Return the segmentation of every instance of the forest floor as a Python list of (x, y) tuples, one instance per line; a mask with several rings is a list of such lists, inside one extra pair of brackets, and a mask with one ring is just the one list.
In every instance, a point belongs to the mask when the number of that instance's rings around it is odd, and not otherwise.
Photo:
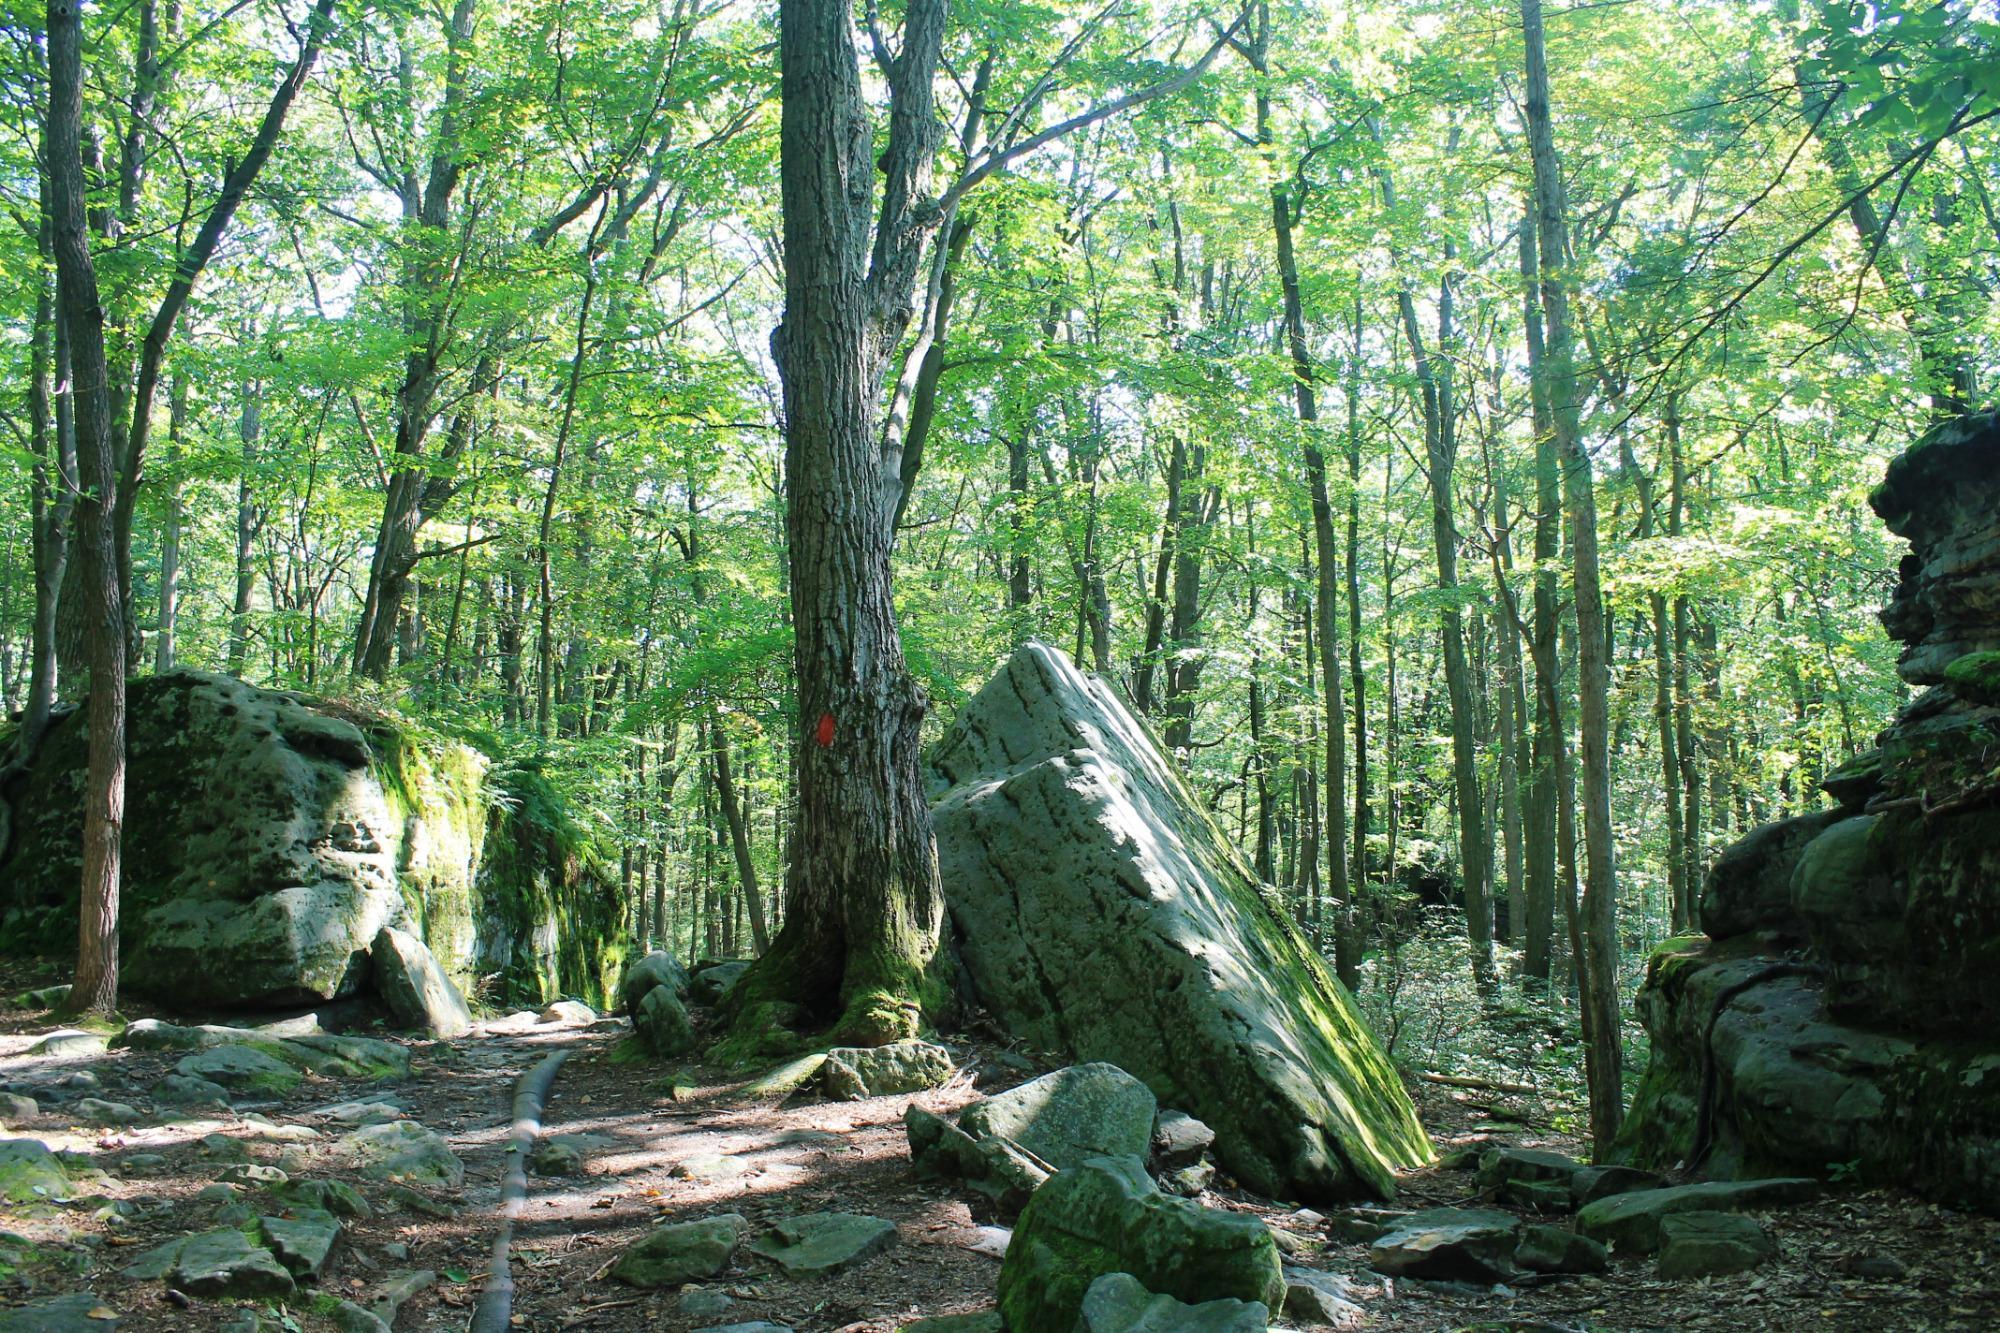
[[(955, 1047), (964, 1071), (942, 1090), (856, 1102), (744, 1100), (740, 1072), (617, 1061), (624, 1023), (542, 1024), (522, 1018), (490, 1023), (460, 1042), (413, 1043), (414, 1077), (378, 1088), (314, 1076), (283, 1098), (237, 1104), (238, 1114), (107, 1129), (78, 1125), (55, 1099), (5, 1131), (83, 1155), (106, 1173), (87, 1203), (0, 1205), (0, 1318), (27, 1298), (88, 1289), (125, 1330), (252, 1328), (328, 1329), (335, 1295), (366, 1303), (394, 1275), (421, 1268), (438, 1279), (401, 1307), (397, 1330), (464, 1329), (484, 1283), (496, 1223), (515, 1078), (553, 1049), (572, 1052), (547, 1103), (543, 1135), (586, 1135), (584, 1175), (532, 1177), (513, 1243), (514, 1327), (530, 1330), (680, 1330), (765, 1319), (808, 1333), (884, 1333), (918, 1317), (991, 1309), (1004, 1234), (944, 1185), (911, 1177), (901, 1115), (911, 1102), (944, 1113), (1027, 1076), (991, 1048)], [(1223, 1186), (1202, 1202), (1255, 1214), (1307, 1241), (1305, 1264), (1347, 1276), (1367, 1329), (1980, 1329), (2000, 1327), (2000, 1221), (1943, 1209), (1897, 1191), (1847, 1192), (1767, 1217), (1781, 1258), (1750, 1274), (1685, 1282), (1656, 1280), (1649, 1261), (1615, 1261), (1611, 1273), (1520, 1290), (1389, 1281), (1367, 1270), (1367, 1246), (1329, 1238), (1326, 1219)], [(317, 1288), (284, 1306), (212, 1301), (120, 1275), (120, 1267), (159, 1242), (213, 1227), (215, 1203), (196, 1198), (218, 1170), (200, 1140), (217, 1133), (240, 1139), (251, 1160), (356, 1185), (376, 1207), (373, 1218), (351, 1221)], [(701, 1299), (726, 1312), (689, 1317), (682, 1293), (633, 1289), (608, 1278), (610, 1262), (657, 1223), (735, 1211), (756, 1222), (823, 1210), (872, 1214), (895, 1222), (899, 1244), (828, 1281), (796, 1283), (738, 1261)], [(466, 1165), (462, 1192), (431, 1191), (435, 1216), (392, 1202), (390, 1189), (351, 1171), (332, 1146), (339, 1130), (313, 1109), (377, 1092), (444, 1137)], [(26, 1055), (47, 1014), (0, 1014), (0, 1081), (22, 1090), (88, 1071), (104, 1098), (141, 1104), (182, 1052), (115, 1051), (66, 1059)], [(1580, 1145), (1546, 1128), (1552, 1109), (1521, 1098), (1417, 1083), (1412, 1091), (1441, 1151), (1491, 1141), (1578, 1152)], [(1404, 1179), (1398, 1207), (1477, 1204), (1470, 1174), (1426, 1169)], [(286, 1142), (244, 1112), (319, 1132)], [(1858, 1260), (1863, 1271), (1904, 1270), (1894, 1281), (1853, 1276)]]

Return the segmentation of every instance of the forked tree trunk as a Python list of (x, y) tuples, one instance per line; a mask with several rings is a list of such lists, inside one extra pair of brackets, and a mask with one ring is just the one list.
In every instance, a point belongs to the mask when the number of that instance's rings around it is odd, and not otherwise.
[(894, 66), (880, 218), (874, 220), (876, 153), (850, 7), (821, 0), (782, 0), (779, 17), (782, 75), (781, 168), (786, 279), (784, 323), (773, 339), (783, 382), (788, 500), (786, 513), (801, 747), (785, 921), (770, 950), (735, 991), (737, 1031), (752, 1035), (767, 1025), (771, 1001), (795, 1000), (833, 1023), (837, 1039), (875, 1044), (912, 1034), (943, 999), (926, 981), (943, 927), (943, 900), (920, 766), (919, 733), (928, 700), (904, 663), (892, 598), (893, 516), (902, 492), (900, 472), (889, 475), (874, 423), (884, 366), (907, 320), (926, 233), (915, 204), (928, 190), (934, 138), (932, 85), (946, 18), (941, 0), (915, 0), (906, 10), (902, 50)]

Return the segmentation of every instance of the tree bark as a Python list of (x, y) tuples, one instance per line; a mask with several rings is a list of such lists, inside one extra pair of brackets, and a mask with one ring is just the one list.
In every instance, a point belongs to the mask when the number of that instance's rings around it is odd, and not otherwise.
[(1521, 0), (1526, 66), (1526, 112), (1536, 196), (1536, 228), (1543, 310), (1547, 322), (1546, 373), (1572, 538), (1579, 661), (1578, 684), (1583, 756), (1583, 815), (1586, 868), (1581, 916), (1584, 953), (1579, 970), (1581, 998), (1586, 1015), (1586, 1059), (1593, 1147), (1600, 1162), (1609, 1153), (1623, 1114), (1617, 961), (1615, 839), (1611, 810), (1607, 642), (1598, 556), (1594, 477), (1581, 437), (1571, 339), (1564, 240), (1565, 203), (1552, 128), (1548, 71), (1540, 0)]
[(66, 1012), (110, 1012), (116, 1008), (119, 973), (118, 941), (121, 837), (125, 803), (126, 633), (119, 575), (116, 519), (119, 475), (116, 430), (110, 409), (105, 348), (105, 320), (89, 245), (82, 149), (82, 21), (77, 0), (51, 0), (47, 10), (49, 104), (45, 133), (53, 250), (58, 276), (58, 304), (70, 351), (69, 389), (75, 423), (81, 492), (77, 506), (77, 556), (81, 563), (82, 616), (89, 676), (88, 727), (78, 964)]

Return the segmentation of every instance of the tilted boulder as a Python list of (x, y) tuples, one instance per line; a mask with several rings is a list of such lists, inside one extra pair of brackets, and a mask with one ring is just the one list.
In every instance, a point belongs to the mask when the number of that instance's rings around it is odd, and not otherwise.
[(1866, 753), (1828, 775), (1823, 784), (1839, 808), (1756, 830), (1720, 856), (1704, 890), (1701, 920), (1710, 937), (1671, 940), (1653, 956), (1636, 1003), (1654, 1051), (1617, 1145), (1621, 1158), (1645, 1167), (1691, 1166), (1710, 1175), (1840, 1173), (1869, 1183), (1902, 1184), (1993, 1211), (2000, 1201), (2000, 935), (2000, 791), (1989, 750), (2000, 729), (2000, 416), (1989, 411), (1938, 427), (1897, 459), (1870, 501), (1891, 529), (1912, 543), (1883, 624), (1905, 645), (1897, 670), (1920, 693)]
[(1272, 902), (1142, 725), (1105, 683), (1084, 677), (1060, 652), (1030, 642), (962, 709), (932, 758), (939, 865), (959, 951), (978, 1000), (1016, 1039), (1074, 1059), (1111, 1061), (1147, 1083), (1163, 1103), (1184, 1109), (1215, 1128), (1219, 1160), (1243, 1182), (1268, 1194), (1312, 1200), (1391, 1195), (1394, 1171), (1429, 1160), (1432, 1150), (1398, 1077), (1346, 994)]
[[(130, 682), (127, 800), (121, 918), (122, 985), (129, 993), (194, 1009), (279, 1007), (353, 995), (369, 984), (368, 950), (385, 925), (417, 933), (461, 986), (477, 975), (501, 974), (505, 989), (538, 1002), (567, 992), (602, 1000), (624, 940), (619, 896), (602, 892), (588, 841), (545, 780), (527, 770), (503, 769), (469, 746), (427, 735), (393, 718), (209, 673), (179, 670)], [(0, 791), (0, 909), (19, 948), (68, 948), (75, 938), (86, 736), (86, 715), (78, 708), (57, 717), (29, 768)]]

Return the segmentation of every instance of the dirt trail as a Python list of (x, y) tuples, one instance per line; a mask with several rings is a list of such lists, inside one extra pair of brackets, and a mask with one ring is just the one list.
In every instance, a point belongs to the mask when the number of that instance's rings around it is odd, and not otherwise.
[[(512, 1246), (515, 1327), (531, 1330), (681, 1330), (764, 1319), (807, 1333), (886, 1333), (915, 1318), (991, 1308), (1001, 1234), (943, 1185), (910, 1178), (901, 1115), (912, 1102), (944, 1114), (1027, 1075), (991, 1049), (958, 1047), (966, 1072), (936, 1092), (848, 1103), (748, 1101), (739, 1095), (740, 1072), (615, 1060), (624, 1024), (537, 1024), (525, 1016), (490, 1024), (458, 1043), (412, 1043), (413, 1077), (379, 1086), (313, 1076), (284, 1096), (237, 1099), (237, 1113), (105, 1129), (78, 1124), (76, 1093), (52, 1086), (84, 1071), (101, 1085), (91, 1094), (153, 1111), (152, 1093), (183, 1052), (118, 1051), (48, 1060), (24, 1053), (47, 1019), (14, 1013), (0, 1018), (0, 1083), (48, 1089), (44, 1114), (6, 1128), (80, 1154), (109, 1177), (76, 1191), (97, 1203), (0, 1205), (0, 1270), (0, 1308), (54, 1292), (90, 1290), (132, 1330), (251, 1328), (244, 1315), (261, 1314), (264, 1328), (331, 1329), (335, 1296), (367, 1304), (394, 1276), (416, 1270), (438, 1275), (398, 1312), (396, 1330), (464, 1329), (485, 1279), (517, 1076), (554, 1048), (572, 1051), (546, 1103), (543, 1141), (580, 1150), (581, 1175), (532, 1175)], [(1617, 1262), (1611, 1274), (1518, 1291), (1391, 1283), (1368, 1273), (1366, 1246), (1329, 1239), (1329, 1222), (1223, 1187), (1203, 1202), (1256, 1213), (1298, 1238), (1302, 1262), (1349, 1276), (1370, 1328), (1975, 1328), (2000, 1327), (2000, 1284), (1989, 1262), (2000, 1250), (2000, 1223), (1885, 1192), (1846, 1195), (1768, 1217), (1782, 1257), (1756, 1273), (1699, 1282), (1657, 1282), (1647, 1261)], [(199, 1197), (219, 1172), (215, 1134), (235, 1140), (251, 1162), (355, 1185), (376, 1209), (372, 1218), (350, 1220), (320, 1280), (284, 1303), (169, 1296), (165, 1281), (126, 1279), (118, 1270), (158, 1243), (217, 1226), (217, 1201)], [(609, 1279), (610, 1262), (657, 1224), (734, 1211), (757, 1223), (826, 1209), (871, 1214), (896, 1223), (898, 1244), (828, 1281), (791, 1282), (744, 1256), (702, 1292), (640, 1291)], [(414, 1195), (363, 1175), (334, 1146), (343, 1128), (312, 1111), (369, 1095), (393, 1098), (410, 1118), (439, 1133), (465, 1166), (463, 1190), (426, 1187)], [(1416, 1092), (1441, 1149), (1485, 1140), (1575, 1150), (1575, 1143), (1536, 1125), (1549, 1113), (1527, 1101), (1420, 1086)], [(1470, 1175), (1427, 1170), (1405, 1180), (1402, 1207), (1474, 1203)], [(1892, 1259), (1904, 1276), (1870, 1280), (1865, 1258)]]

